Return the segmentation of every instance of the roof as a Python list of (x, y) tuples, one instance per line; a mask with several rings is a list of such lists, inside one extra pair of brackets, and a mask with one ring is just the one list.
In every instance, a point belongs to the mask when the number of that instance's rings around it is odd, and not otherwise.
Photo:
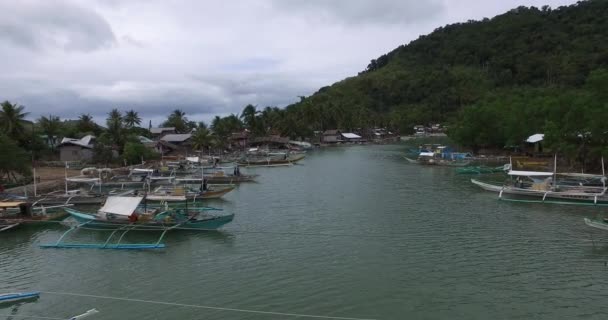
[(160, 139), (160, 140), (168, 142), (183, 142), (191, 138), (192, 134), (168, 134), (164, 136)]
[(144, 197), (126, 197), (112, 196), (108, 197), (103, 207), (98, 211), (100, 212), (126, 216), (130, 216), (137, 208)]
[(144, 136), (138, 136), (138, 138), (140, 142), (145, 144), (146, 143), (154, 143), (154, 141)]
[(358, 135), (353, 133), (342, 133), (342, 136), (348, 139), (359, 139), (362, 137)]
[(91, 135), (87, 135), (80, 139), (67, 138), (63, 138), (60, 144), (61, 145), (74, 145), (86, 148), (93, 148), (93, 141), (95, 137)]
[(161, 127), (157, 128), (150, 128), (150, 133), (155, 134), (161, 134), (166, 131), (175, 131), (175, 127)]
[(323, 135), (337, 135), (339, 134), (339, 130), (327, 130), (323, 132)]
[(526, 139), (526, 142), (531, 143), (536, 143), (544, 140), (544, 134), (534, 134), (532, 135)]

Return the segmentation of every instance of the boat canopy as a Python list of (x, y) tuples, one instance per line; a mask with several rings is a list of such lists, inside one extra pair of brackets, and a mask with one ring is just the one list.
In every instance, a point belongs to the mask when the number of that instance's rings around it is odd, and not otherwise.
[(25, 202), (0, 202), (0, 209), (15, 208), (19, 207), (21, 205), (27, 203)]
[(100, 212), (126, 216), (130, 216), (137, 208), (143, 199), (143, 197), (126, 197), (112, 196), (108, 197), (103, 207), (98, 211)]
[(152, 169), (133, 168), (132, 171), (132, 172), (137, 173), (151, 173), (155, 171)]
[(434, 153), (432, 152), (420, 152), (419, 155), (420, 156), (433, 157), (434, 155)]
[(508, 175), (515, 176), (520, 176), (537, 177), (541, 176), (542, 177), (549, 177), (554, 175), (554, 173), (552, 172), (529, 171), (522, 171), (512, 170), (508, 172)]
[(199, 157), (186, 157), (186, 160), (190, 162), (198, 163), (199, 161)]

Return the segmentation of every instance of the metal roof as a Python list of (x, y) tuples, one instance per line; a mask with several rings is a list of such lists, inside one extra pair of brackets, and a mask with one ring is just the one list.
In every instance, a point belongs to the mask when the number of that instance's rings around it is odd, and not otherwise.
[(168, 134), (159, 139), (166, 142), (182, 142), (187, 140), (191, 138), (192, 134)]
[(532, 135), (526, 139), (526, 142), (531, 143), (536, 143), (544, 140), (544, 134), (535, 134), (533, 135)]

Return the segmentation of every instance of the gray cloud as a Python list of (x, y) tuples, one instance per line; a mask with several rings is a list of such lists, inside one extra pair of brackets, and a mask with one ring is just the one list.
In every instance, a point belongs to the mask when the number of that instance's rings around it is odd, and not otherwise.
[(111, 28), (107, 21), (93, 10), (78, 5), (68, 1), (27, 1), (14, 1), (0, 3), (0, 10), (3, 14), (0, 20), (0, 40), (7, 41), (17, 46), (30, 49), (59, 48), (67, 50), (90, 51), (109, 46), (116, 41)]
[(304, 1), (298, 0), (273, 0), (275, 6), (293, 14), (304, 13), (308, 17), (314, 19), (322, 18), (328, 22), (338, 20), (350, 24), (359, 25), (363, 23), (380, 24), (409, 24), (421, 21), (431, 20), (441, 14), (446, 8), (443, 0), (402, 0), (398, 1), (390, 0), (376, 0), (372, 1), (366, 0), (308, 0)]
[(298, 100), (297, 96), (311, 94), (319, 89), (363, 70), (371, 60), (438, 27), (449, 23), (494, 16), (516, 6), (547, 4), (554, 6), (570, 4), (576, 0), (511, 0), (481, 2), (477, 0), (376, 0), (304, 0), (249, 0), (221, 2), (186, 0), (108, 0), (0, 1), (0, 48), (0, 100), (7, 100), (25, 105), (32, 118), (50, 114), (75, 119), (80, 113), (91, 113), (97, 121), (104, 122), (108, 111), (113, 108), (138, 110), (146, 123), (151, 120), (158, 125), (175, 107), (184, 110), (191, 120), (210, 120), (213, 116), (239, 112), (249, 103), (262, 107), (275, 105), (281, 107)]

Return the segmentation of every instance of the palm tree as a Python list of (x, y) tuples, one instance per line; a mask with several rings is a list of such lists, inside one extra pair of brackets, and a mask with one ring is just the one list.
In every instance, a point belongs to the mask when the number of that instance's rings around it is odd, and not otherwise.
[(191, 139), (192, 144), (193, 148), (202, 152), (202, 150), (206, 147), (210, 147), (213, 143), (213, 138), (210, 133), (208, 129), (205, 127), (199, 127), (192, 136)]
[(94, 122), (92, 116), (89, 114), (81, 114), (79, 117), (77, 127), (79, 132), (83, 133), (94, 132), (96, 131), (97, 127), (97, 126)]
[(164, 122), (162, 126), (167, 127), (174, 127), (176, 132), (180, 133), (184, 133), (188, 131), (188, 120), (186, 116), (185, 118), (185, 112), (179, 109), (176, 109), (169, 115), (168, 119)]
[(113, 143), (121, 148), (123, 144), (124, 140), (123, 128), (123, 117), (121, 113), (118, 109), (113, 109), (108, 113), (108, 117), (106, 120), (107, 130), (112, 139)]
[(255, 132), (257, 128), (257, 124), (256, 117), (258, 113), (255, 106), (248, 104), (243, 110), (240, 117), (243, 121), (245, 125), (250, 131)]
[(124, 119), (124, 123), (127, 127), (128, 128), (132, 128), (141, 124), (142, 119), (139, 117), (138, 112), (134, 111), (135, 110), (130, 110), (125, 113)]
[(23, 112), (24, 106), (13, 104), (8, 101), (4, 101), (1, 105), (2, 109), (0, 112), (0, 127), (2, 132), (16, 141), (21, 141), (24, 137), (24, 127), (23, 123), (25, 118), (29, 113)]
[(50, 141), (51, 149), (54, 150), (56, 142), (55, 139), (61, 131), (62, 124), (59, 117), (51, 115), (48, 117), (43, 116), (38, 120), (38, 124), (41, 130), (46, 136), (49, 143)]

